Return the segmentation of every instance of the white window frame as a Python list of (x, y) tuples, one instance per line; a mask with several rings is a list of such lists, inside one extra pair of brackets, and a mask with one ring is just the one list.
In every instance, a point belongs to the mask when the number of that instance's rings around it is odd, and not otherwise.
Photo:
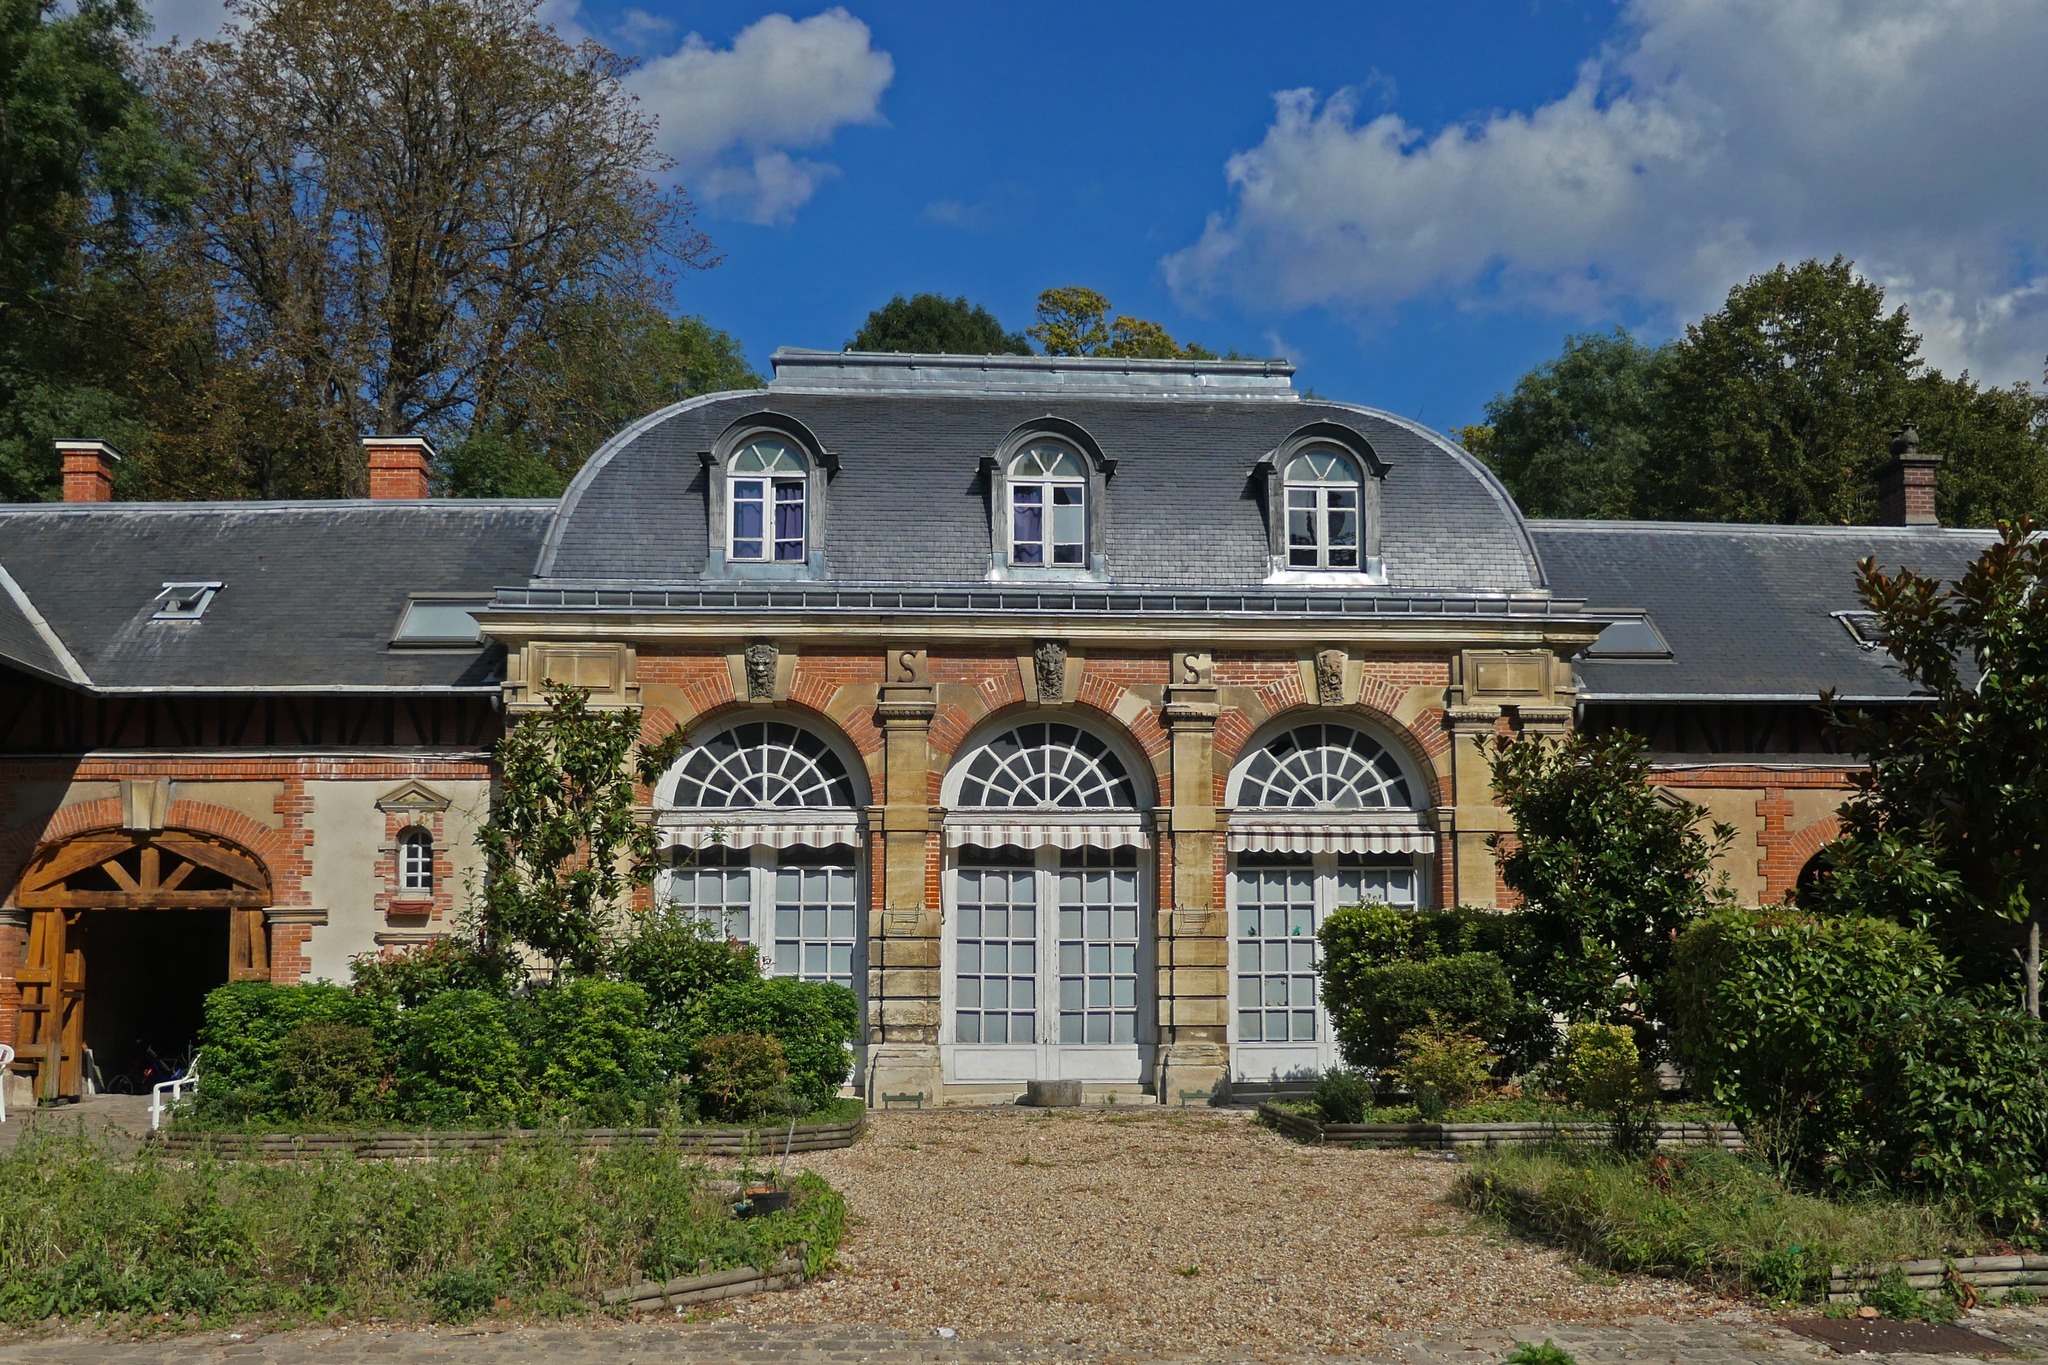
[[(1042, 440), (1030, 443), (1010, 457), (1005, 487), (1009, 563), (1014, 568), (1078, 570), (1088, 569), (1090, 500), (1085, 456), (1065, 442)], [(1033, 541), (1018, 539), (1019, 494), (1025, 492), (1037, 495), (1040, 535)], [(1071, 541), (1056, 538), (1057, 507), (1079, 505), (1080, 537)], [(1071, 472), (1043, 471), (1049, 454), (1060, 464), (1071, 465)], [(1061, 548), (1071, 546), (1075, 557), (1063, 561), (1057, 557)], [(1019, 467), (1034, 461), (1042, 470), (1020, 474)], [(1078, 503), (1059, 503), (1060, 493), (1076, 495)], [(1027, 547), (1038, 554), (1036, 559), (1024, 556)]]
[[(1363, 573), (1367, 570), (1365, 477), (1353, 455), (1333, 445), (1311, 445), (1291, 454), (1282, 472), (1282, 541), (1285, 552), (1285, 568), (1295, 572)], [(1334, 562), (1340, 550), (1333, 542), (1331, 526), (1334, 499), (1346, 494), (1349, 498), (1353, 537), (1348, 547), (1349, 563)], [(1310, 517), (1313, 534), (1305, 562), (1297, 558), (1299, 551), (1292, 538), (1298, 501)], [(1296, 472), (1303, 464), (1321, 459), (1331, 461), (1333, 467), (1348, 471), (1350, 478), (1333, 478), (1327, 470), (1309, 478), (1297, 477)]]
[[(775, 564), (799, 566), (808, 562), (812, 518), (810, 461), (797, 442), (766, 432), (751, 438), (732, 453), (726, 471), (726, 549), (729, 562), (744, 564)], [(761, 519), (758, 553), (742, 553), (739, 516), (743, 487), (757, 490), (758, 496), (745, 500), (759, 503)], [(777, 535), (777, 510), (784, 504), (783, 490), (795, 490), (800, 532), (793, 542)], [(796, 470), (774, 468), (775, 458), (764, 461), (772, 467), (757, 472), (736, 467), (761, 446), (772, 446), (795, 462)], [(794, 555), (781, 554), (782, 547), (794, 543)]]
[(435, 888), (434, 860), (435, 842), (431, 832), (417, 825), (400, 830), (397, 847), (398, 881), (397, 890), (402, 897), (410, 893), (419, 893), (430, 896)]
[[(1321, 989), (1319, 931), (1328, 914), (1341, 907), (1359, 903), (1344, 882), (1349, 860), (1360, 875), (1376, 872), (1407, 873), (1413, 887), (1404, 908), (1426, 908), (1429, 903), (1428, 864), (1424, 857), (1404, 855), (1352, 855), (1331, 851), (1295, 855), (1232, 854), (1227, 862), (1227, 901), (1229, 948), (1227, 1019), (1231, 1074), (1236, 1080), (1253, 1082), (1312, 1077), (1342, 1063)], [(1269, 1008), (1262, 999), (1256, 1006), (1240, 999), (1245, 979), (1239, 874), (1287, 867), (1307, 867), (1312, 878), (1312, 915), (1301, 936), (1309, 946), (1314, 1036), (1310, 1039), (1252, 1040), (1242, 1038), (1241, 1008), (1263, 1013)], [(1266, 945), (1274, 940), (1262, 934), (1258, 941)], [(1260, 977), (1268, 975), (1262, 962)]]
[[(734, 935), (729, 921), (722, 915), (713, 922), (729, 936), (739, 937), (759, 950), (766, 974), (816, 981), (838, 981), (866, 999), (867, 945), (863, 863), (859, 850), (842, 844), (815, 851), (802, 846), (777, 847), (760, 844), (744, 850), (709, 848), (682, 856), (684, 862), (660, 873), (655, 890), (657, 902), (687, 909), (699, 908), (677, 898), (675, 875), (699, 871), (706, 858), (715, 857), (725, 869), (745, 873), (746, 892), (743, 905), (748, 917), (745, 935)], [(800, 866), (818, 868), (822, 856), (843, 864), (851, 879), (850, 899), (842, 904), (851, 912), (843, 933), (831, 923), (831, 911), (843, 903), (835, 901), (827, 908), (826, 934), (813, 938), (799, 925), (794, 941), (779, 936), (778, 912), (781, 908), (779, 882), (784, 855), (801, 852)], [(788, 953), (778, 953), (778, 944), (794, 942), (798, 953), (814, 944), (827, 950), (842, 945), (848, 948), (848, 968), (844, 974), (833, 971), (829, 962), (823, 975), (806, 969), (802, 960), (790, 961)], [(727, 913), (743, 904), (739, 901), (721, 902)]]
[[(962, 880), (987, 850), (966, 847), (949, 854), (944, 877), (944, 909), (941, 1054), (949, 1083), (1014, 1083), (1036, 1079), (1073, 1079), (1130, 1086), (1134, 1093), (1149, 1077), (1157, 1037), (1152, 853), (1148, 847), (1131, 848), (1136, 936), (1131, 942), (1132, 1036), (1127, 1042), (1061, 1042), (1062, 984), (1061, 863), (1067, 850), (1049, 844), (1030, 851), (1028, 869), (1033, 881), (1035, 914), (1034, 1037), (1028, 1042), (960, 1041)], [(1083, 959), (1083, 1013), (1087, 1013), (1086, 982), (1095, 974)], [(1123, 975), (1112, 953), (1109, 982)], [(1105, 946), (1115, 946), (1115, 921)]]

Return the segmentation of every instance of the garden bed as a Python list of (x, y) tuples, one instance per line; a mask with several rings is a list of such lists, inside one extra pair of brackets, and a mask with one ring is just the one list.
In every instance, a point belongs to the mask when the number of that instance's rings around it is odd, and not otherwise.
[[(1302, 1142), (1379, 1147), (1414, 1147), (1436, 1149), (1485, 1148), (1571, 1141), (1595, 1144), (1608, 1141), (1612, 1130), (1606, 1123), (1545, 1120), (1482, 1122), (1381, 1122), (1350, 1124), (1327, 1124), (1297, 1108), (1269, 1103), (1258, 1106), (1259, 1115), (1282, 1133)], [(1730, 1125), (1682, 1119), (1659, 1124), (1659, 1145), (1686, 1146), (1714, 1146), (1733, 1151), (1742, 1150), (1742, 1136)]]
[(830, 1264), (845, 1225), (844, 1202), (828, 1184), (808, 1172), (792, 1179), (790, 1208), (752, 1219), (732, 1216), (733, 1178), (674, 1141), (591, 1148), (546, 1140), (452, 1153), (430, 1162), (232, 1160), (201, 1151), (172, 1160), (152, 1145), (130, 1160), (82, 1139), (30, 1138), (0, 1161), (0, 1323), (108, 1317), (151, 1330), (233, 1323), (462, 1320), (493, 1313), (556, 1317), (601, 1310), (607, 1289), (737, 1272), (737, 1279), (819, 1272)]
[(795, 1123), (755, 1127), (686, 1126), (682, 1127), (467, 1129), (404, 1131), (328, 1131), (254, 1132), (178, 1127), (152, 1134), (151, 1145), (167, 1154), (188, 1155), (202, 1152), (270, 1160), (286, 1160), (345, 1155), (372, 1160), (401, 1160), (494, 1149), (541, 1140), (579, 1150), (667, 1144), (693, 1156), (737, 1158), (823, 1151), (851, 1146), (865, 1132), (865, 1114), (856, 1101), (844, 1103), (850, 1114), (839, 1108)]

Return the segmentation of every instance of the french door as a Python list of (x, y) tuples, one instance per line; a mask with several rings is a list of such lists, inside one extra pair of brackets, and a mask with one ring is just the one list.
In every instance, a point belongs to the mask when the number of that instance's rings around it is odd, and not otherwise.
[(1073, 1079), (1140, 1082), (1146, 1073), (1145, 1051), (1152, 1043), (1150, 947), (1138, 850), (979, 848), (962, 848), (953, 869), (947, 939), (946, 1036), (950, 1079), (961, 1082)]
[(1420, 877), (1415, 862), (1340, 853), (1248, 853), (1235, 854), (1231, 884), (1233, 1001), (1231, 1015), (1231, 1071), (1235, 1079), (1259, 1081), (1308, 1077), (1339, 1063), (1335, 1040), (1321, 999), (1317, 934), (1326, 915), (1337, 907), (1378, 901), (1410, 909), (1418, 904)]
[(839, 983), (861, 994), (866, 979), (854, 853), (840, 846), (821, 850), (806, 847), (733, 849), (709, 848), (682, 858), (668, 874), (667, 896), (675, 904), (696, 911), (731, 937), (759, 948), (768, 974)]

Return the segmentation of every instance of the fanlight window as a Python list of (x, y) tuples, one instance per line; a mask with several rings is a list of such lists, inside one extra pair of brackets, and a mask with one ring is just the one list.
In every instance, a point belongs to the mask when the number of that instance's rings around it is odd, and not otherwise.
[(1137, 805), (1136, 790), (1124, 765), (1102, 740), (1076, 726), (1055, 722), (1033, 722), (993, 737), (970, 758), (957, 803), (965, 807), (1047, 809), (1133, 809)]
[(1079, 457), (1065, 446), (1044, 443), (1028, 446), (1010, 462), (1008, 483), (1011, 521), (1011, 563), (1021, 566), (1085, 566), (1087, 537), (1086, 476)]
[(1295, 569), (1356, 570), (1360, 568), (1361, 480), (1357, 467), (1348, 456), (1328, 447), (1313, 447), (1290, 458), (1284, 472), (1288, 566)]
[(744, 722), (706, 738), (684, 759), (675, 789), (674, 805), (683, 809), (852, 807), (856, 802), (853, 784), (842, 761), (823, 740), (809, 731), (781, 721)]
[(1413, 808), (1409, 785), (1398, 764), (1382, 745), (1356, 729), (1338, 724), (1316, 723), (1293, 728), (1273, 739), (1248, 760), (1236, 804), (1245, 807), (1337, 810)]
[(727, 472), (730, 495), (730, 558), (735, 561), (802, 562), (806, 555), (806, 521), (807, 467), (801, 455), (787, 442), (765, 438), (750, 442), (733, 455)]

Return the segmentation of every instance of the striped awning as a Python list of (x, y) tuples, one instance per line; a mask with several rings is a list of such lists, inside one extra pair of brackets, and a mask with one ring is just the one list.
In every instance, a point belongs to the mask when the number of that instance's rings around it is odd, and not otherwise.
[(1384, 816), (1360, 818), (1331, 817), (1317, 818), (1305, 812), (1301, 817), (1232, 815), (1226, 828), (1226, 847), (1233, 852), (1270, 852), (1303, 853), (1330, 852), (1408, 855), (1435, 853), (1438, 841), (1436, 832), (1410, 814), (1394, 820)]
[(945, 841), (949, 849), (967, 845), (994, 848), (1008, 845), (1030, 849), (1042, 847), (1111, 849), (1148, 846), (1151, 836), (1141, 817), (1117, 820), (956, 820), (949, 817), (944, 825)]
[(864, 835), (858, 818), (819, 820), (779, 820), (741, 816), (721, 821), (688, 821), (667, 824), (671, 846), (700, 849), (717, 846), (739, 850), (759, 846), (776, 848), (793, 847), (823, 848), (844, 845), (859, 848)]

